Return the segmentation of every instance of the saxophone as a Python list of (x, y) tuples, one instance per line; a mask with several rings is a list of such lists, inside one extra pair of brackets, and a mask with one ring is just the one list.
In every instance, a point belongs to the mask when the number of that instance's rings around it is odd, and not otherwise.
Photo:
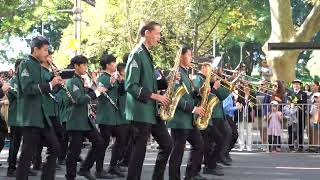
[(178, 103), (183, 95), (186, 93), (189, 93), (185, 85), (185, 84), (180, 85), (175, 91), (175, 78), (177, 73), (178, 73), (180, 61), (181, 53), (181, 49), (180, 49), (177, 54), (175, 59), (175, 63), (173, 69), (173, 70), (170, 74), (168, 81), (168, 86), (165, 94), (171, 101), (170, 105), (165, 107), (165, 106), (162, 105), (159, 110), (159, 112), (161, 119), (165, 121), (169, 121), (173, 119)]
[(219, 102), (219, 99), (214, 94), (213, 96), (210, 100), (209, 97), (208, 89), (210, 93), (210, 83), (212, 71), (210, 64), (205, 63), (204, 65), (207, 70), (207, 74), (204, 82), (201, 88), (202, 89), (200, 93), (201, 99), (199, 106), (204, 107), (206, 111), (205, 115), (203, 116), (199, 116), (194, 120), (194, 124), (198, 129), (202, 130), (206, 129), (209, 123), (209, 121), (211, 117), (213, 109)]

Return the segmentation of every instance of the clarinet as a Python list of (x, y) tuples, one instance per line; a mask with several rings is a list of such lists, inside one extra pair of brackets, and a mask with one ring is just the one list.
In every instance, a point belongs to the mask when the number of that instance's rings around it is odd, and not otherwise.
[[(65, 86), (64, 84), (61, 84), (62, 89), (64, 89), (68, 98), (70, 99), (73, 104), (76, 102), (72, 96), (70, 92)], [(55, 76), (58, 76), (59, 74), (59, 70), (56, 65), (52, 62), (48, 64), (51, 66), (52, 71), (53, 71)]]
[[(103, 96), (105, 96), (114, 107), (118, 110), (119, 110), (119, 108), (109, 95), (105, 92), (102, 92)], [(87, 73), (88, 77), (92, 80), (92, 82), (95, 87), (98, 87), (96, 83), (92, 77), (89, 73)]]

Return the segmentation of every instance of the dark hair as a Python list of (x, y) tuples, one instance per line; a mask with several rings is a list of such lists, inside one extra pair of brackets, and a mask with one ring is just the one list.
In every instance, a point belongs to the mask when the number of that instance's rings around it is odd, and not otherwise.
[(34, 51), (34, 48), (39, 48), (39, 49), (45, 45), (50, 45), (49, 41), (44, 37), (42, 36), (38, 36), (34, 37), (31, 41), (31, 55)]
[(140, 36), (143, 37), (145, 36), (145, 31), (148, 31), (146, 30), (150, 31), (154, 30), (154, 27), (157, 26), (161, 26), (160, 24), (154, 21), (145, 21), (141, 23), (139, 31)]
[(182, 44), (180, 48), (181, 52), (181, 55), (183, 55), (188, 52), (188, 50), (192, 51), (192, 48), (189, 46), (185, 44), (183, 44), (183, 46)]
[(319, 82), (315, 80), (312, 82), (317, 86), (319, 86)]
[(282, 101), (278, 103), (284, 103), (285, 101), (284, 102), (285, 94), (285, 89), (282, 82), (283, 81), (277, 80), (275, 82), (277, 85), (277, 89), (276, 91), (272, 91), (272, 95), (271, 100), (275, 100), (275, 97), (279, 97)]
[(116, 57), (111, 54), (107, 54), (109, 55), (103, 55), (101, 58), (100, 62), (100, 66), (104, 69), (106, 69), (106, 65), (109, 64), (113, 63), (111, 62), (116, 62)]
[(129, 56), (131, 54), (129, 53), (125, 53), (123, 56), (122, 60), (124, 61), (122, 62), (126, 64)]
[(88, 63), (88, 59), (84, 56), (82, 55), (78, 55), (74, 57), (71, 59), (71, 65), (74, 66), (75, 64), (78, 65), (83, 64), (87, 64)]
[(117, 71), (119, 71), (119, 72), (123, 70), (124, 68), (125, 70), (126, 64), (124, 63), (119, 63), (117, 66)]

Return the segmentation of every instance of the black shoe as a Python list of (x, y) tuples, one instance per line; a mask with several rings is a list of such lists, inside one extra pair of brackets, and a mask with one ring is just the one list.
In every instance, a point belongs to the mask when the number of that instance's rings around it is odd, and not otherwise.
[(14, 169), (9, 169), (8, 167), (7, 173), (7, 177), (16, 177), (16, 170)]
[(299, 147), (297, 151), (298, 152), (303, 152), (303, 147)]
[(228, 159), (224, 158), (222, 158), (219, 160), (221, 161), (219, 162), (225, 166), (231, 166), (231, 163), (226, 160)]
[(125, 176), (125, 174), (121, 172), (121, 169), (117, 166), (113, 167), (109, 167), (108, 173), (115, 175), (116, 175), (121, 178), (124, 178)]
[(207, 167), (204, 167), (203, 170), (203, 174), (209, 174), (219, 176), (223, 176), (224, 174), (222, 170), (222, 169), (219, 168), (211, 169)]
[(102, 172), (95, 172), (95, 174), (96, 178), (101, 179), (114, 179), (118, 177), (117, 175), (113, 175), (104, 170), (100, 171)]
[(128, 167), (124, 166), (118, 166), (121, 173), (122, 172), (127, 172), (128, 171)]
[(42, 168), (42, 167), (38, 165), (34, 165), (32, 169), (36, 171), (40, 171)]
[(91, 175), (89, 171), (84, 171), (80, 170), (76, 173), (80, 176), (82, 176), (88, 179), (89, 180), (96, 180), (96, 178), (95, 177)]
[(224, 169), (222, 165), (218, 164), (217, 163), (216, 168), (219, 169), (223, 170)]
[(64, 159), (62, 160), (58, 160), (58, 163), (57, 164), (61, 166), (62, 165), (66, 165), (66, 161)]
[(232, 159), (229, 153), (226, 155), (226, 158), (227, 162), (231, 163), (232, 161)]
[(38, 175), (37, 172), (30, 170), (29, 169), (28, 176), (37, 176)]
[(56, 164), (56, 170), (61, 170), (62, 168), (60, 165)]
[(84, 160), (79, 156), (77, 160), (77, 162), (81, 162), (80, 163)]
[(207, 178), (202, 176), (199, 174), (197, 174), (197, 175), (189, 178), (185, 177), (185, 180), (209, 180)]

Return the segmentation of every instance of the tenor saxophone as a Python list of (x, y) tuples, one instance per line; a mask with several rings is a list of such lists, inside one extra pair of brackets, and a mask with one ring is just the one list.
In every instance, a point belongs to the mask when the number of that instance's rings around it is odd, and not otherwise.
[(167, 121), (169, 121), (173, 119), (178, 103), (183, 95), (188, 92), (187, 88), (186, 88), (185, 84), (180, 85), (176, 90), (175, 87), (176, 74), (177, 74), (179, 70), (180, 59), (181, 55), (181, 49), (180, 49), (177, 54), (175, 59), (175, 63), (173, 67), (173, 71), (170, 74), (168, 81), (168, 86), (166, 91), (165, 94), (171, 101), (172, 102), (168, 105), (170, 106), (164, 106), (162, 105), (159, 109), (159, 114), (162, 120)]
[(211, 65), (206, 63), (202, 65), (207, 69), (207, 74), (204, 82), (201, 88), (200, 94), (201, 98), (201, 100), (198, 106), (204, 107), (205, 109), (205, 115), (203, 116), (199, 116), (194, 120), (194, 124), (198, 129), (203, 130), (207, 128), (212, 114), (213, 108), (219, 103), (219, 99), (214, 94), (210, 100), (209, 98), (210, 87), (210, 83), (211, 77), (212, 69)]

